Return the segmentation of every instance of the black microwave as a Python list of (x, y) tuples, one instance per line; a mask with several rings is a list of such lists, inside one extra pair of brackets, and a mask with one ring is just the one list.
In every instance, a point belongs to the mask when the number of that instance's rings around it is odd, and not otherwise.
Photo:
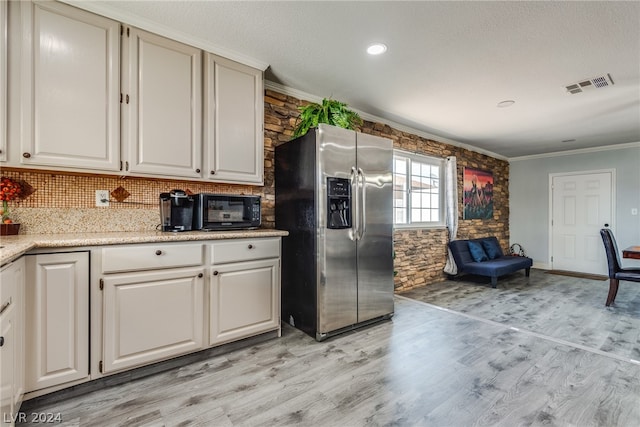
[(261, 224), (261, 197), (252, 195), (240, 195), (218, 194), (201, 193), (195, 195), (193, 214), (193, 221), (192, 228), (195, 230), (218, 230), (249, 229), (258, 228)]

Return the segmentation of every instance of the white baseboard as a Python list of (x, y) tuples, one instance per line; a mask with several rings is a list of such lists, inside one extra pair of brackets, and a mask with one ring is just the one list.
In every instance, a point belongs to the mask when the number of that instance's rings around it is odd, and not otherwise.
[(532, 268), (546, 270), (550, 270), (552, 269), (550, 264), (538, 262), (534, 261), (532, 267)]

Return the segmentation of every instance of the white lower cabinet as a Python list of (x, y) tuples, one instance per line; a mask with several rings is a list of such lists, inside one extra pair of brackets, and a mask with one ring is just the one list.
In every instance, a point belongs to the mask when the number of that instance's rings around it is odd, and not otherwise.
[[(191, 242), (152, 243), (69, 249), (52, 253), (29, 253), (18, 261), (3, 268), (0, 297), (4, 303), (12, 301), (0, 314), (0, 331), (3, 341), (0, 352), (2, 412), (16, 412), (24, 393), (31, 398), (105, 376), (267, 332), (280, 332), (280, 236)], [(24, 271), (25, 287), (14, 285), (22, 280)], [(22, 312), (20, 300), (24, 300), (26, 310)], [(25, 337), (23, 354), (21, 337)], [(25, 318), (23, 329), (20, 319)], [(24, 388), (21, 384), (24, 371)]]
[(24, 329), (24, 302), (23, 298), (24, 282), (24, 259), (22, 258), (2, 268), (0, 272), (0, 426), (13, 426), (16, 414), (19, 410), (24, 392), (24, 349), (23, 345)]
[(110, 372), (138, 366), (203, 349), (204, 299), (203, 294), (204, 272), (203, 268), (190, 268), (141, 273), (106, 275), (103, 281), (104, 292), (103, 315), (104, 320), (103, 327), (104, 340), (103, 359), (103, 372)]
[(26, 328), (25, 391), (29, 392), (87, 378), (89, 374), (88, 358), (89, 346), (89, 252), (71, 252), (64, 253), (29, 255), (25, 256), (26, 262)]
[(16, 349), (15, 316), (13, 310), (0, 314), (0, 408), (1, 426), (6, 426), (13, 425), (12, 418), (17, 411), (13, 399), (13, 391), (16, 379), (15, 376)]
[(229, 264), (211, 268), (210, 307), (210, 330), (209, 345), (223, 343), (279, 328), (279, 259), (269, 259), (257, 261)]
[(209, 304), (210, 314), (209, 345), (215, 345), (273, 330), (280, 330), (280, 238), (275, 239), (244, 239), (216, 242), (211, 245), (211, 264)]

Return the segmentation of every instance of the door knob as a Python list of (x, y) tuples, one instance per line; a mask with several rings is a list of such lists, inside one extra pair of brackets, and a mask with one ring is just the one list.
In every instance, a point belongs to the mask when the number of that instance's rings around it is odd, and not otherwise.
[(218, 271), (214, 271), (213, 274), (215, 276), (216, 276), (220, 273)]
[(5, 339), (4, 338), (3, 336), (0, 336), (0, 346), (1, 348), (4, 344)]
[(26, 158), (30, 158), (31, 156), (31, 154), (27, 152), (25, 152), (24, 154), (23, 152), (23, 157)]
[(159, 256), (160, 255), (162, 255), (162, 251), (160, 250), (156, 250), (155, 254)]
[(604, 227), (609, 227), (609, 225), (610, 224), (606, 223), (605, 222)]

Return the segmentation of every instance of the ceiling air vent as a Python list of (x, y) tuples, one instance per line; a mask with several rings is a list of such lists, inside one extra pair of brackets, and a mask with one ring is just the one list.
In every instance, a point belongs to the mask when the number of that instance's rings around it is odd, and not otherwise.
[(609, 73), (605, 75), (583, 80), (569, 85), (565, 86), (568, 93), (575, 94), (583, 92), (587, 90), (602, 88), (613, 85), (614, 83)]

